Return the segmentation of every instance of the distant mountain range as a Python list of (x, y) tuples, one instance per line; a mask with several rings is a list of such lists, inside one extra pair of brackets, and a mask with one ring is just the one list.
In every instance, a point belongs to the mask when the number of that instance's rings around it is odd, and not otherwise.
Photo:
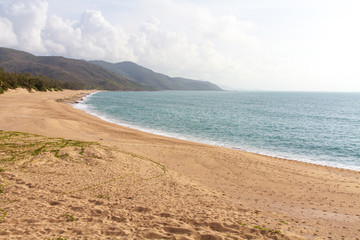
[(172, 78), (163, 74), (157, 73), (131, 62), (110, 63), (103, 61), (89, 61), (72, 59), (56, 56), (38, 56), (25, 52), (7, 48), (0, 48), (0, 67), (4, 67), (5, 71), (23, 73), (28, 72), (35, 75), (42, 75), (62, 82), (66, 82), (68, 86), (73, 89), (92, 89), (136, 91), (147, 90), (204, 90), (217, 91), (223, 90), (214, 84), (204, 81), (199, 81), (182, 78)]
[(89, 63), (85, 61), (52, 56), (38, 57), (29, 53), (11, 49), (4, 48), (0, 48), (0, 67), (4, 67), (6, 71), (23, 73), (28, 72), (35, 75), (41, 75), (60, 81), (67, 82), (74, 89), (93, 89), (120, 90), (148, 90), (148, 87), (129, 80), (119, 75), (105, 69), (97, 65)]
[(101, 66), (114, 73), (116, 73), (129, 79), (137, 82), (142, 83), (150, 87), (155, 89), (166, 90), (211, 90), (216, 91), (223, 90), (216, 85), (212, 83), (204, 81), (193, 80), (184, 78), (176, 77), (173, 78), (163, 74), (155, 72), (147, 68), (138, 65), (132, 62), (127, 62), (111, 63), (103, 61), (91, 61), (91, 63)]

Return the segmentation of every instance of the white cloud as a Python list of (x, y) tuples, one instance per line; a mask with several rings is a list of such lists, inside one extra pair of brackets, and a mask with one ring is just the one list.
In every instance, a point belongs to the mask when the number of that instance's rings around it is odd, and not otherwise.
[(141, 25), (138, 34), (132, 35), (131, 42), (135, 52), (138, 57), (140, 63), (153, 67), (158, 68), (175, 71), (180, 69), (196, 60), (196, 55), (198, 50), (196, 45), (190, 43), (185, 35), (181, 33), (177, 33), (159, 28), (159, 19), (153, 18), (152, 20)]
[(1, 17), (0, 18), (0, 27), (1, 31), (0, 38), (0, 44), (6, 46), (12, 47), (17, 45), (17, 37), (13, 30), (13, 28), (12, 24), (9, 19)]
[(209, 80), (226, 84), (233, 85), (237, 81), (241, 81), (241, 76), (254, 79), (258, 74), (258, 62), (250, 60), (261, 51), (261, 45), (257, 38), (247, 32), (253, 29), (255, 25), (249, 21), (241, 21), (231, 14), (216, 16), (210, 9), (197, 6), (191, 3), (171, 1), (173, 0), (152, 0), (150, 1), (143, 1), (140, 13), (144, 15), (149, 12), (157, 18), (142, 24), (138, 32), (132, 36), (134, 44), (135, 53), (138, 57), (139, 63), (161, 72), (175, 76), (181, 76), (199, 79)]
[(210, 40), (206, 40), (196, 43), (190, 41), (184, 33), (179, 33), (160, 28), (160, 21), (154, 18), (149, 21), (141, 25), (138, 33), (132, 36), (131, 40), (135, 54), (138, 58), (138, 63), (147, 66), (160, 72), (166, 73), (175, 76), (180, 76), (207, 80), (212, 79), (229, 77), (233, 78), (238, 76), (238, 74), (244, 74), (249, 75), (250, 70), (246, 65), (239, 60), (223, 54), (217, 50), (214, 42)]
[(198, 9), (195, 19), (191, 20), (194, 24), (189, 25), (193, 27), (193, 34), (198, 34), (200, 39), (208, 39), (214, 42), (217, 46), (223, 50), (228, 50), (234, 52), (234, 46), (236, 46), (238, 50), (242, 51), (245, 49), (249, 49), (253, 50), (259, 47), (259, 42), (257, 38), (247, 33), (255, 27), (254, 23), (250, 21), (241, 21), (233, 15), (226, 15), (216, 16), (208, 9)]
[[(13, 28), (13, 32), (16, 36), (17, 42), (16, 44), (24, 50), (40, 52), (46, 52), (46, 51), (42, 44), (41, 32), (44, 27), (46, 23), (47, 11), (48, 5), (46, 1), (39, 0), (27, 1), (23, 1), (19, 0), (6, 5), (1, 6), (1, 12), (4, 14), (1, 17), (5, 18), (11, 22)], [(13, 37), (13, 42), (8, 45), (13, 46), (15, 42)]]
[(110, 24), (102, 15), (100, 11), (86, 10), (78, 21), (70, 21), (55, 15), (48, 16), (48, 3), (44, 0), (18, 0), (5, 5), (0, 5), (1, 10), (0, 15), (0, 26), (4, 35), (0, 37), (0, 42), (3, 46), (16, 48), (38, 54), (42, 54), (63, 55), (69, 57), (89, 59), (102, 59), (112, 61), (136, 60), (131, 47), (128, 43), (128, 35), (124, 32), (120, 26)]
[(86, 10), (81, 17), (80, 21), (72, 22), (65, 20), (58, 16), (54, 15), (50, 17), (46, 27), (43, 32), (43, 36), (45, 40), (45, 45), (51, 54), (64, 54), (69, 57), (91, 59), (102, 59), (110, 61), (135, 60), (132, 50), (128, 43), (128, 36), (124, 32), (120, 26), (113, 26), (102, 16), (101, 12), (92, 10)]
[(77, 48), (81, 47), (81, 33), (80, 29), (73, 28), (73, 24), (69, 21), (64, 20), (56, 15), (53, 15), (48, 18), (46, 28), (43, 32), (43, 38), (45, 39), (44, 44), (48, 50), (50, 54), (57, 54), (62, 55), (69, 56), (74, 53)]

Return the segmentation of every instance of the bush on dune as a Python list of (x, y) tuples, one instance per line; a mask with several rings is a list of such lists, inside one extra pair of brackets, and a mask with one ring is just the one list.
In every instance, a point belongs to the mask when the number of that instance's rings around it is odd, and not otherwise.
[(28, 73), (18, 73), (14, 72), (10, 73), (5, 71), (3, 67), (0, 70), (0, 94), (2, 94), (9, 89), (26, 88), (30, 92), (32, 89), (36, 91), (48, 91), (48, 90), (52, 91), (53, 89), (56, 91), (62, 90), (66, 84), (47, 77), (35, 75)]

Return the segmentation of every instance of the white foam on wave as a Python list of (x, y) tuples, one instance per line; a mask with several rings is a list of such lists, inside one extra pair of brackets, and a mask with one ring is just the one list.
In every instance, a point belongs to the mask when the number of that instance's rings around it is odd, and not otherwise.
[(229, 143), (223, 143), (206, 139), (189, 136), (183, 134), (173, 133), (156, 129), (153, 129), (136, 125), (122, 121), (109, 115), (100, 112), (94, 109), (91, 105), (86, 103), (92, 96), (96, 94), (101, 91), (98, 91), (93, 93), (89, 94), (82, 98), (82, 100), (72, 105), (75, 108), (84, 111), (105, 121), (141, 131), (157, 135), (162, 136), (200, 143), (232, 149), (264, 155), (274, 157), (309, 163), (313, 164), (333, 167), (338, 168), (360, 171), (360, 166), (357, 165), (343, 164), (339, 162), (324, 161), (320, 161), (306, 156), (297, 155), (295, 154), (277, 153), (255, 148), (250, 146), (245, 147), (241, 146), (237, 146)]
[[(278, 158), (285, 159), (302, 162), (319, 165), (337, 168), (359, 171), (360, 171), (360, 166), (353, 164), (352, 164), (337, 162), (322, 160), (317, 160), (315, 156), (313, 157), (306, 156), (287, 153), (276, 153), (268, 151), (262, 150), (257, 149), (249, 147), (250, 148), (240, 148), (236, 147), (234, 148), (243, 151), (250, 152), (254, 153)], [(234, 147), (229, 147), (232, 148)]]
[(99, 112), (90, 105), (85, 103), (97, 92), (90, 94), (86, 96), (80, 101), (71, 105), (75, 108), (84, 111), (105, 121), (117, 124), (126, 127), (141, 131), (142, 131), (157, 135), (162, 136), (174, 138), (187, 141), (191, 141), (211, 145), (232, 148), (232, 147), (225, 144), (214, 141), (198, 138), (191, 136), (187, 136), (182, 134), (172, 133), (165, 131), (140, 126), (125, 122), (111, 116), (107, 114)]
[[(164, 131), (156, 129), (148, 128), (136, 125), (122, 121), (107, 114), (99, 112), (90, 106), (92, 105), (86, 104), (86, 102), (91, 96), (91, 95), (87, 95), (83, 100), (78, 102), (79, 103), (72, 104), (73, 107), (80, 110), (84, 111), (105, 121), (117, 124), (126, 127), (131, 128), (137, 130), (146, 132), (161, 136), (169, 137), (178, 139), (183, 140), (197, 142), (212, 145), (220, 146), (224, 146), (223, 144), (217, 143), (216, 142), (202, 139), (189, 136), (181, 135), (182, 134), (171, 133)], [(92, 93), (92, 96), (94, 94), (96, 93)]]

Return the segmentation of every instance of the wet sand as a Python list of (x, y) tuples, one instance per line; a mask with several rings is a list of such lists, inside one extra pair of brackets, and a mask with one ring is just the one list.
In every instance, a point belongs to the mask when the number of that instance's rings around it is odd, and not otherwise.
[[(0, 196), (0, 219), (0, 239), (54, 239), (60, 236), (69, 239), (248, 239), (360, 239), (360, 172), (323, 166), (266, 156), (159, 136), (110, 123), (73, 108), (68, 102), (80, 98), (89, 91), (40, 92), (29, 93), (25, 90), (19, 89), (0, 95), (0, 127), (3, 145), (0, 151), (3, 192)], [(29, 150), (16, 153), (10, 151), (11, 146)], [(12, 134), (7, 131), (15, 131), (41, 135)], [(65, 140), (59, 138), (78, 140), (64, 144)]]

